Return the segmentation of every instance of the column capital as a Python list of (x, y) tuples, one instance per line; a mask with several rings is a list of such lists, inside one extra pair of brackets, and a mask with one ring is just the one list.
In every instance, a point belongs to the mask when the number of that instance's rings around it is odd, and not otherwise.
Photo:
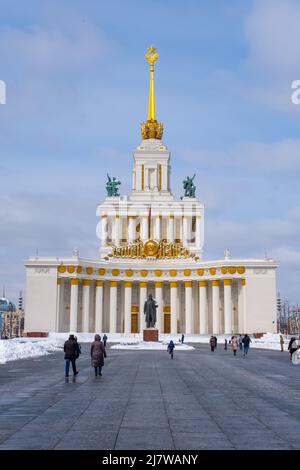
[(219, 287), (220, 285), (220, 281), (218, 280), (212, 280), (212, 286)]
[(246, 285), (246, 280), (247, 279), (243, 278), (240, 280), (242, 281), (242, 285)]
[(232, 284), (232, 279), (224, 279), (224, 286), (227, 285), (227, 286), (231, 286)]
[(172, 281), (171, 283), (170, 281), (170, 288), (177, 288), (177, 282)]
[(132, 282), (128, 281), (127, 280), (124, 284), (125, 288), (131, 288), (132, 286)]
[(145, 287), (143, 288), (147, 287), (147, 282), (140, 282), (139, 284), (140, 288), (142, 288)]
[(202, 281), (198, 281), (199, 288), (200, 287), (206, 287), (207, 286), (207, 282), (204, 280), (200, 280)]
[(104, 285), (104, 281), (102, 280), (97, 280), (96, 283), (97, 288), (98, 287), (102, 287)]
[(91, 280), (83, 279), (83, 286), (90, 286), (91, 284)]
[(79, 284), (79, 280), (76, 278), (72, 278), (70, 281), (71, 285), (78, 285)]
[(191, 288), (192, 286), (192, 281), (185, 281), (184, 283), (186, 288), (189, 288), (187, 287)]
[(110, 287), (117, 287), (117, 281), (110, 281)]
[(161, 282), (155, 282), (155, 288), (162, 288), (163, 283)]
[(57, 278), (57, 285), (61, 285), (61, 278)]

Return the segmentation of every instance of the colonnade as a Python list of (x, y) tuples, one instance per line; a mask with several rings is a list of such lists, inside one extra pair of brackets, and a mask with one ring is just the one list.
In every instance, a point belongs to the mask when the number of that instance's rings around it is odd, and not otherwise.
[[(149, 215), (138, 216), (130, 215), (122, 217), (118, 215), (109, 216), (103, 213), (101, 225), (101, 249), (111, 245), (119, 246), (123, 243), (133, 243), (136, 239), (136, 224), (140, 223), (140, 239), (145, 243), (149, 238)], [(164, 238), (173, 243), (175, 239), (179, 237), (184, 246), (188, 246), (194, 238), (195, 248), (201, 249), (201, 219), (199, 215), (195, 216), (187, 215), (170, 215), (165, 217), (167, 224), (166, 232), (163, 237), (162, 228), (162, 215), (153, 215), (151, 218), (151, 232), (150, 236), (157, 240)], [(122, 226), (125, 219), (127, 226), (126, 231), (126, 241), (122, 240)], [(180, 234), (175, 234), (175, 220), (180, 219)], [(195, 218), (195, 230), (193, 233), (191, 229), (193, 217)], [(111, 239), (108, 238), (108, 222), (111, 226)]]
[[(169, 316), (169, 333), (174, 334), (178, 333), (179, 309), (184, 315), (184, 333), (189, 334), (230, 334), (234, 332), (232, 288), (233, 279), (228, 278), (218, 280), (182, 281), (152, 282), (152, 290), (154, 286), (154, 296), (158, 305), (156, 326), (160, 332), (165, 332), (164, 319), (165, 313), (163, 293), (163, 284), (169, 284), (170, 293), (167, 307)], [(149, 285), (148, 281), (126, 281), (108, 280), (105, 292), (109, 297), (107, 304), (109, 313), (109, 333), (123, 333), (128, 334), (132, 332), (132, 308), (138, 309), (138, 331), (142, 332), (146, 325), (143, 311)], [(104, 280), (91, 280), (74, 278), (64, 279), (70, 283), (70, 332), (77, 332), (78, 318), (79, 314), (78, 307), (79, 283), (82, 282), (82, 332), (90, 332), (91, 315), (93, 318), (93, 323), (97, 332), (103, 331), (104, 312)], [(123, 303), (120, 308), (123, 320), (121, 330), (117, 332), (118, 318), (118, 283), (123, 283), (124, 288)], [(61, 278), (58, 278), (58, 317), (63, 309), (63, 296), (61, 291)], [(133, 283), (139, 284), (138, 306), (132, 306)], [(239, 283), (242, 297), (244, 300), (246, 280), (242, 278), (233, 280)], [(93, 283), (95, 290), (95, 301), (92, 309), (90, 302), (90, 290)], [(195, 304), (198, 310), (196, 325), (195, 323)], [(223, 288), (222, 305), (221, 304), (220, 288)], [(184, 283), (184, 292), (181, 287), (180, 283)], [(185, 296), (181, 304), (181, 295)]]

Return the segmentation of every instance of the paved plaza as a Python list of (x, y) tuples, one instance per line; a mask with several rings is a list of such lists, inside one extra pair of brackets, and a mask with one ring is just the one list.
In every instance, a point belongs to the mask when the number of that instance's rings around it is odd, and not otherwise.
[(83, 353), (78, 362), (79, 374), (76, 378), (64, 379), (63, 353), (56, 353), (49, 356), (12, 362), (0, 366), (0, 449), (213, 449), (300, 449), (300, 368), (291, 364), (287, 353), (263, 350), (252, 350), (246, 359), (240, 354), (236, 357), (220, 345), (215, 353), (211, 353), (207, 345), (195, 345), (196, 349), (191, 352), (175, 352), (173, 362), (165, 351), (126, 351), (109, 349), (102, 377), (94, 378), (88, 353), (88, 345), (83, 345)]

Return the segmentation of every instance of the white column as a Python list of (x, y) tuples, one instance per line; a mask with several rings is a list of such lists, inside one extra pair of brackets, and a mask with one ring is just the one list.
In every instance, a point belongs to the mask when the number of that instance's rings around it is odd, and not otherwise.
[(171, 334), (176, 334), (177, 332), (177, 282), (170, 282), (170, 293), (171, 321)]
[(149, 174), (149, 169), (146, 167), (144, 167), (144, 180), (145, 190), (149, 190), (150, 189)]
[(106, 247), (107, 245), (107, 217), (106, 215), (102, 215), (101, 224), (101, 245), (102, 247)]
[(196, 216), (196, 234), (195, 238), (196, 240), (196, 249), (201, 249), (201, 221), (200, 216)]
[(56, 316), (56, 320), (55, 331), (58, 332), (60, 331), (61, 316), (63, 312), (64, 302), (64, 280), (61, 278), (57, 278), (57, 299)]
[(135, 230), (136, 232), (136, 223), (135, 216), (128, 216), (128, 239), (129, 243), (135, 241), (136, 235)]
[(109, 322), (110, 333), (116, 333), (117, 325), (117, 281), (110, 281), (110, 309), (109, 314), (111, 315), (109, 316), (110, 324)]
[(246, 280), (244, 277), (242, 280), (242, 289), (243, 313), (243, 318), (244, 334), (247, 333), (247, 325), (246, 308)]
[(98, 334), (102, 332), (103, 324), (103, 289), (104, 281), (100, 280), (96, 281), (96, 286), (95, 307), (95, 330)]
[(192, 332), (192, 281), (185, 281), (185, 328), (186, 334), (191, 334)]
[(120, 246), (120, 216), (118, 215), (115, 216), (114, 225), (114, 238), (113, 242), (116, 246)]
[(85, 334), (89, 332), (89, 324), (90, 304), (90, 288), (91, 282), (92, 281), (84, 279), (83, 282), (82, 302), (83, 312), (83, 317), (82, 330)]
[(189, 235), (188, 234), (188, 218), (185, 214), (183, 217), (182, 224), (182, 241), (184, 246), (187, 246), (188, 242)]
[(220, 328), (220, 313), (219, 306), (220, 308), (219, 301), (219, 281), (217, 280), (213, 280), (212, 283), (212, 316), (213, 334), (219, 334)]
[(168, 189), (168, 165), (166, 164), (162, 164), (161, 169), (162, 174), (161, 179), (162, 177), (162, 188), (160, 188), (164, 191), (167, 191)]
[(207, 313), (207, 300), (206, 285), (206, 281), (199, 281), (199, 330), (200, 334), (207, 334), (208, 330)]
[(224, 333), (227, 334), (232, 334), (232, 303), (232, 295), (231, 290), (232, 280), (230, 279), (224, 279)]
[(136, 190), (136, 171), (137, 170), (133, 169), (132, 174), (132, 187), (133, 191)]
[(142, 218), (141, 216), (141, 237), (143, 242), (145, 242), (147, 241), (149, 237), (148, 230), (148, 218), (147, 216), (143, 216)]
[(163, 307), (162, 288), (162, 282), (155, 282), (155, 299), (158, 305), (158, 307), (156, 310), (157, 319), (156, 326), (157, 328), (161, 333), (162, 329), (162, 323)]
[(76, 333), (77, 331), (77, 327), (78, 307), (78, 279), (71, 279), (70, 284), (71, 282), (71, 289), (70, 310), (70, 332), (72, 333)]
[(125, 318), (124, 333), (131, 333), (131, 313), (132, 293), (132, 282), (127, 282), (126, 280), (125, 284), (125, 288), (124, 309), (124, 316)]
[(147, 283), (145, 282), (140, 282), (139, 287), (140, 287), (139, 306), (139, 319), (140, 333), (144, 332), (143, 331), (146, 327), (144, 311), (144, 304), (147, 299)]
[(174, 215), (170, 215), (168, 221), (168, 240), (169, 242), (173, 242), (174, 240)]
[(158, 216), (157, 216), (154, 218), (155, 224), (154, 238), (157, 240), (160, 240), (161, 238), (161, 218)]

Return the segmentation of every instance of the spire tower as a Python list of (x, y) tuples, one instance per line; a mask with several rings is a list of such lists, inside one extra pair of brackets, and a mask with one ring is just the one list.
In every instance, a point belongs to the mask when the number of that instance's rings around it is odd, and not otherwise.
[(148, 52), (145, 56), (148, 61), (150, 65), (150, 83), (149, 92), (148, 113), (148, 117), (147, 122), (142, 122), (141, 126), (142, 139), (154, 139), (161, 140), (163, 132), (163, 124), (157, 122), (156, 115), (155, 91), (154, 86), (154, 65), (159, 56), (156, 52), (156, 48), (152, 46), (148, 47)]

